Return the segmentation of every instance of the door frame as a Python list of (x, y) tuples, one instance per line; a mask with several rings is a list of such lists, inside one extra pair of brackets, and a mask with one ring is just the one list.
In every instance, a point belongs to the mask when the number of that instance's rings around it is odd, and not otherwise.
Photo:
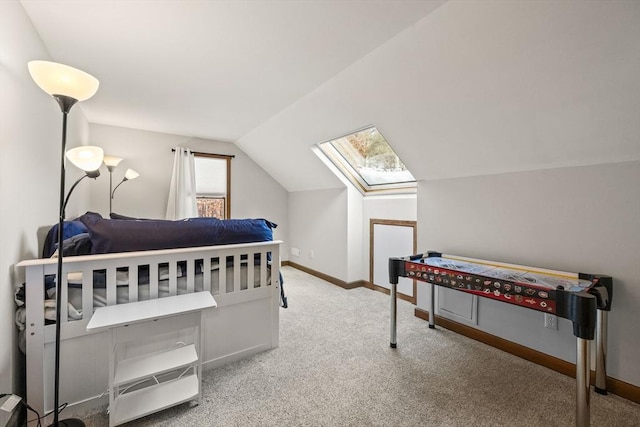
[[(417, 250), (417, 221), (403, 220), (395, 220), (371, 218), (369, 222), (369, 282), (371, 289), (377, 290), (389, 294), (390, 290), (384, 287), (374, 284), (374, 232), (374, 225), (384, 225), (410, 227), (413, 228), (413, 247), (411, 255), (416, 254)], [(413, 283), (413, 296), (409, 296), (398, 292), (398, 298), (408, 301), (415, 305), (416, 304), (417, 282), (414, 278)], [(400, 254), (398, 255), (405, 256), (410, 254)]]

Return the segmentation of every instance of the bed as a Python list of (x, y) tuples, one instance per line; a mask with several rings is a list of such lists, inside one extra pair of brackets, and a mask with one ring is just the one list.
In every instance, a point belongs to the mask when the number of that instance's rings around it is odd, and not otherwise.
[[(279, 268), (281, 242), (272, 240), (272, 229), (276, 225), (263, 219), (222, 221), (198, 218), (182, 221), (106, 219), (97, 214), (88, 213), (74, 221), (65, 222), (64, 232), (62, 289), (59, 296), (62, 304), (61, 319), (61, 367), (60, 402), (68, 402), (74, 412), (105, 404), (108, 384), (108, 341), (106, 332), (87, 332), (86, 327), (94, 311), (101, 306), (120, 304), (202, 291), (211, 291), (219, 307), (206, 313), (203, 326), (202, 358), (205, 369), (217, 366), (277, 347), (279, 343), (279, 308), (286, 305)], [(53, 410), (53, 376), (55, 339), (55, 313), (55, 276), (57, 269), (54, 246), (50, 238), (45, 242), (44, 255), (54, 252), (54, 257), (22, 261), (17, 266), (25, 269), (24, 304), (16, 317), (22, 317), (26, 364), (27, 402), (41, 414)], [(142, 346), (160, 347), (193, 340), (192, 332), (181, 331), (156, 338)], [(131, 348), (130, 355), (147, 348)], [(48, 233), (55, 236), (57, 232), (55, 227)]]

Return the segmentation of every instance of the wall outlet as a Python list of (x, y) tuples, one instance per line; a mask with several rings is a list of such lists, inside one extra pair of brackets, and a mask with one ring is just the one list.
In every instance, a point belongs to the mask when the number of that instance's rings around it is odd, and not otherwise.
[(291, 255), (296, 256), (300, 256), (300, 249), (293, 247), (291, 247), (290, 250)]
[(315, 258), (314, 257), (314, 251), (312, 250), (310, 250), (309, 254), (311, 259)]
[(545, 313), (544, 316), (544, 324), (545, 328), (556, 330), (558, 329), (557, 320), (557, 316), (552, 314)]

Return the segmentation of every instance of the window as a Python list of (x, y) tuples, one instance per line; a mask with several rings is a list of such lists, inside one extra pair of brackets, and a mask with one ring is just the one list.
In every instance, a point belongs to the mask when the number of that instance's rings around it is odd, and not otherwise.
[(414, 192), (416, 187), (416, 180), (396, 154), (379, 131), (374, 127), (369, 127), (350, 134), (318, 145), (322, 153), (364, 194), (370, 194), (376, 192)]
[(198, 216), (203, 217), (210, 217), (222, 219), (226, 219), (230, 218), (230, 178), (231, 156), (217, 155), (211, 154), (195, 153), (196, 193)]
[(226, 219), (226, 199), (223, 197), (217, 197), (197, 196), (197, 208), (199, 217), (209, 217), (221, 219)]

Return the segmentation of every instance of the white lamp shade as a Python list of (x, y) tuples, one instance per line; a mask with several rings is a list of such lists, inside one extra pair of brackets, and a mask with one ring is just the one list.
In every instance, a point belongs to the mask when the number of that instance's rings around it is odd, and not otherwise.
[(102, 148), (94, 146), (80, 146), (66, 151), (66, 157), (76, 166), (86, 172), (90, 172), (98, 170), (103, 162), (104, 154)]
[(112, 156), (104, 156), (104, 162), (107, 167), (110, 167), (115, 168), (123, 159), (118, 157)]
[(82, 101), (89, 99), (96, 93), (99, 85), (99, 81), (91, 75), (85, 72), (69, 66), (53, 62), (37, 60), (28, 62), (28, 68), (32, 78), (39, 87), (50, 95), (63, 95)]
[(127, 169), (127, 171), (125, 173), (125, 179), (128, 180), (132, 180), (138, 177), (139, 177), (139, 173), (138, 173), (132, 169)]

